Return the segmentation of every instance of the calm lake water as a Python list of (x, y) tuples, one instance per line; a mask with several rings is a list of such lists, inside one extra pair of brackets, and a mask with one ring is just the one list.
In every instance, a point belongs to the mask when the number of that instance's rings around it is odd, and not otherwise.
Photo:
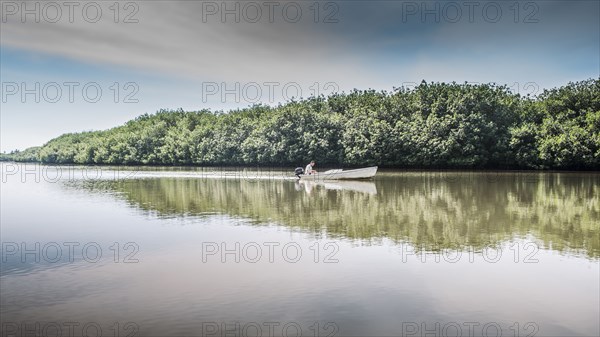
[(113, 168), (55, 167), (2, 163), (1, 214), (2, 261), (0, 275), (2, 336), (36, 334), (46, 336), (353, 336), (600, 336), (600, 173), (431, 172), (380, 172), (373, 182), (335, 182), (297, 183), (288, 172), (178, 168), (117, 169)]

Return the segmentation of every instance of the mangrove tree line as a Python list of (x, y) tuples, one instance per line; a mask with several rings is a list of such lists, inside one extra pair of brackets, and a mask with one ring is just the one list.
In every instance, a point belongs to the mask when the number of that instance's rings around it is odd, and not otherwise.
[(536, 97), (521, 96), (512, 92), (505, 86), (490, 84), (422, 83), (413, 89), (399, 88), (392, 92), (356, 91), (293, 101), (273, 107), (258, 105), (225, 113), (206, 110), (190, 112), (162, 110), (154, 114), (145, 114), (120, 126), (107, 130), (64, 134), (39, 147), (2, 155), (3, 160), (37, 161), (56, 164), (241, 165), (301, 165), (313, 159), (322, 165), (360, 166), (373, 164), (394, 167), (576, 169), (594, 169), (600, 167), (600, 78), (581, 81), (545, 91)]

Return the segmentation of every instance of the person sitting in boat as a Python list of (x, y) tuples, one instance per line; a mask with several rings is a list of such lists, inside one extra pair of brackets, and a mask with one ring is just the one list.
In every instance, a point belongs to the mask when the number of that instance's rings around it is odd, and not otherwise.
[(313, 159), (306, 167), (304, 173), (304, 174), (309, 175), (316, 173), (318, 172), (312, 168), (315, 166), (315, 162)]

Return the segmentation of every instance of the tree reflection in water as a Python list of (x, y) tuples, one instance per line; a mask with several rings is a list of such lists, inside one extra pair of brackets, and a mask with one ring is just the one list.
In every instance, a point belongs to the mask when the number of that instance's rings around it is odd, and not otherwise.
[(419, 249), (434, 250), (462, 248), (481, 249), (489, 245), (498, 245), (511, 239), (533, 236), (546, 248), (562, 252), (582, 254), (598, 259), (600, 252), (600, 175), (596, 173), (434, 172), (396, 172), (379, 174), (374, 182), (306, 182), (291, 180), (268, 180), (169, 178), (130, 179), (119, 181), (88, 181), (83, 184), (89, 190), (110, 190), (123, 197), (129, 204), (142, 211), (156, 213), (162, 216), (200, 216), (209, 213), (220, 213), (248, 218), (258, 225), (274, 222), (284, 226), (315, 232), (327, 231), (328, 235), (352, 239), (367, 240), (385, 238), (398, 242), (407, 241)]

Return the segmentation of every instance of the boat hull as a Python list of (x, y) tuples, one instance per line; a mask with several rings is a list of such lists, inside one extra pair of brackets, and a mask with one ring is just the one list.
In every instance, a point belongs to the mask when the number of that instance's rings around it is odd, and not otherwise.
[(347, 170), (334, 170), (328, 171), (321, 173), (318, 172), (314, 174), (310, 175), (300, 175), (300, 179), (303, 180), (321, 181), (328, 180), (348, 180), (369, 179), (373, 178), (376, 174), (378, 167), (374, 165), (374, 167), (363, 168), (359, 169)]

